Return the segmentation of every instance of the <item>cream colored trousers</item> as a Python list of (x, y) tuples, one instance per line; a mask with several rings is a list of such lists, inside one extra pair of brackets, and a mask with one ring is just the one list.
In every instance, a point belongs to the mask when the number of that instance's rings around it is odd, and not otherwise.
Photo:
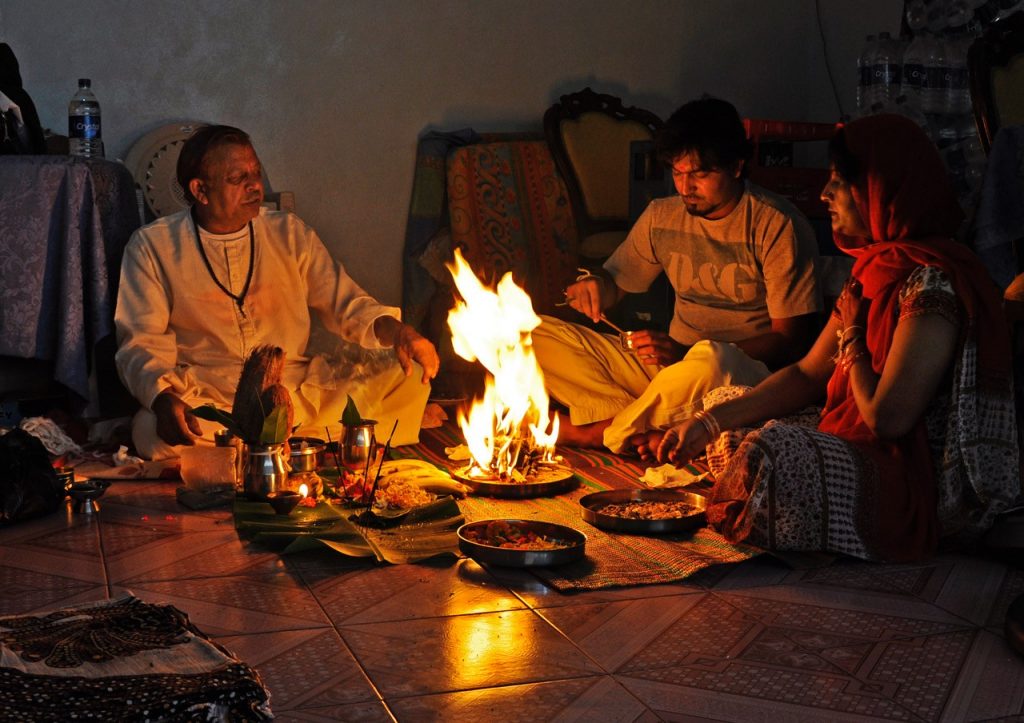
[[(323, 387), (305, 383), (291, 393), (296, 419), (300, 424), (294, 435), (325, 439), (328, 427), (332, 439), (337, 441), (341, 434), (340, 419), (350, 394), (363, 418), (377, 420), (376, 434), (382, 446), (398, 420), (392, 446), (418, 443), (421, 423), (431, 386), (422, 382), (422, 368), (414, 363), (413, 373), (406, 377), (397, 361), (379, 374), (336, 387)], [(156, 417), (150, 409), (143, 409), (135, 414), (132, 425), (132, 436), (137, 452), (146, 459), (157, 460), (180, 456), (180, 448), (168, 445), (156, 434)], [(213, 445), (213, 432), (224, 428), (217, 423), (199, 419), (204, 436), (196, 440), (197, 444)], [(196, 395), (183, 400), (192, 407), (206, 403)]]
[(602, 334), (579, 325), (544, 316), (543, 322), (532, 334), (534, 350), (545, 378), (545, 385), (551, 397), (568, 408), (571, 424), (580, 425), (611, 419), (611, 425), (604, 431), (603, 444), (616, 454), (625, 451), (632, 435), (650, 430), (665, 429), (684, 420), (700, 407), (700, 400), (709, 391), (723, 385), (755, 385), (770, 374), (765, 364), (748, 356), (732, 343), (701, 341), (694, 345), (681, 361), (666, 367), (642, 364), (636, 354), (621, 348), (618, 335)]

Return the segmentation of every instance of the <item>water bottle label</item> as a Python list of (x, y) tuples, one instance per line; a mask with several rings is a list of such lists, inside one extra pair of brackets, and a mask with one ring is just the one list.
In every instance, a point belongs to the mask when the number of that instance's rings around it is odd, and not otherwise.
[(884, 63), (879, 66), (881, 73), (880, 82), (887, 86), (896, 85), (899, 83), (900, 76), (899, 71), (899, 65), (892, 63)]
[(99, 116), (90, 116), (80, 115), (78, 116), (69, 116), (69, 137), (73, 139), (94, 140), (101, 138), (101, 121)]
[(924, 86), (926, 73), (924, 66), (921, 64), (905, 64), (903, 68), (903, 85), (919, 88)]
[(947, 72), (949, 87), (956, 89), (966, 89), (969, 85), (969, 76), (967, 68), (950, 68)]
[(931, 89), (941, 89), (947, 87), (947, 76), (948, 68), (940, 66), (936, 66), (927, 68), (926, 77), (926, 83), (925, 87)]

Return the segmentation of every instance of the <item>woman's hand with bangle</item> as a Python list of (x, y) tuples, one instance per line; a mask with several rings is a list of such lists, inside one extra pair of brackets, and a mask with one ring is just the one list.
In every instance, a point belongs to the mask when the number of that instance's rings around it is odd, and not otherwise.
[(710, 431), (696, 418), (690, 418), (666, 431), (657, 450), (657, 458), (659, 462), (668, 462), (677, 466), (681, 466), (700, 456), (711, 439)]
[(867, 325), (867, 315), (870, 304), (870, 300), (863, 298), (863, 287), (857, 279), (851, 276), (848, 280), (836, 303), (836, 308), (842, 321), (844, 330), (853, 327), (857, 327), (863, 331)]

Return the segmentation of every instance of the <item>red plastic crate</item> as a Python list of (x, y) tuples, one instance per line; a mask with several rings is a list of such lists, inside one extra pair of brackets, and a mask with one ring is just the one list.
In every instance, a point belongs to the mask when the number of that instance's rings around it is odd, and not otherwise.
[(812, 167), (798, 165), (800, 150), (797, 144), (808, 142), (825, 142), (832, 137), (838, 127), (834, 124), (756, 119), (744, 119), (743, 124), (754, 146), (754, 153), (748, 169), (748, 177), (755, 183), (786, 197), (809, 218), (827, 218), (826, 206), (820, 199), (820, 193), (828, 178), (827, 157), (823, 152), (820, 162)]

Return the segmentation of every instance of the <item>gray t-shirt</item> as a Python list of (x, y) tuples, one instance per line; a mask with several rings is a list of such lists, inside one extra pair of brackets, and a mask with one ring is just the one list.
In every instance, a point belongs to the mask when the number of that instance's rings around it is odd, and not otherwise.
[(676, 292), (674, 313), (668, 334), (682, 344), (691, 345), (702, 339), (733, 342), (771, 332), (771, 318), (786, 318), (817, 312), (823, 307), (815, 269), (817, 253), (816, 237), (806, 218), (788, 200), (748, 182), (744, 193), (735, 209), (726, 218), (711, 220), (689, 215), (680, 196), (653, 200), (631, 230), (627, 238), (603, 265), (623, 290), (635, 293), (645, 292), (663, 269)]

